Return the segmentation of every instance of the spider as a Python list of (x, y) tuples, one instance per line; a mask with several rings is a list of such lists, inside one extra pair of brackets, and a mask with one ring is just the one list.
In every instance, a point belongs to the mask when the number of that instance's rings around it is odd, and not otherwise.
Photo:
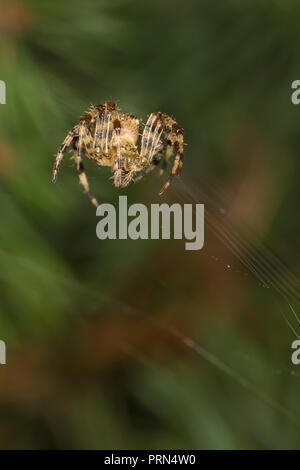
[[(174, 119), (161, 112), (152, 113), (147, 120), (142, 134), (140, 134), (140, 120), (130, 114), (120, 112), (115, 102), (110, 101), (103, 104), (92, 106), (86, 114), (80, 117), (79, 123), (71, 129), (62, 144), (57, 154), (52, 177), (54, 183), (57, 178), (58, 170), (66, 150), (71, 144), (73, 148), (75, 163), (80, 182), (94, 206), (98, 207), (98, 202), (90, 190), (82, 159), (83, 152), (91, 160), (95, 161), (99, 166), (111, 166), (113, 173), (114, 186), (125, 188), (131, 181), (137, 182), (157, 166), (162, 160), (162, 166), (158, 174), (162, 175), (172, 154), (175, 153), (174, 163), (169, 177), (159, 193), (161, 196), (169, 186), (175, 175), (180, 175), (183, 164), (183, 130)], [(141, 135), (140, 150), (138, 146), (138, 140)]]

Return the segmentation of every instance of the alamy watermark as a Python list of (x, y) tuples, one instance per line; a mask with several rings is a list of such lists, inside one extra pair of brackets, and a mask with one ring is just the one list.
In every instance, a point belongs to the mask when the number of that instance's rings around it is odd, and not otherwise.
[(292, 364), (297, 365), (299, 365), (300, 363), (300, 340), (298, 339), (299, 340), (294, 340), (291, 345), (291, 348), (294, 350), (291, 356), (291, 360)]
[(170, 239), (173, 234), (173, 239), (183, 239), (188, 240), (185, 244), (185, 250), (199, 250), (203, 248), (204, 242), (204, 204), (184, 204), (183, 207), (177, 202), (170, 206), (166, 203), (160, 204), (151, 204), (150, 214), (146, 205), (139, 203), (132, 204), (128, 208), (127, 201), (127, 196), (119, 196), (119, 210), (118, 217), (115, 206), (108, 203), (100, 204), (97, 209), (96, 214), (102, 218), (97, 224), (96, 229), (97, 236), (100, 240), (111, 239), (125, 239), (129, 238), (133, 240), (142, 239)]
[(291, 95), (291, 100), (294, 105), (296, 105), (300, 104), (300, 80), (294, 80), (291, 85), (291, 88), (294, 90)]
[(6, 83), (2, 80), (0, 80), (0, 104), (6, 104)]
[(5, 365), (6, 363), (6, 343), (2, 340), (0, 340), (0, 365)]

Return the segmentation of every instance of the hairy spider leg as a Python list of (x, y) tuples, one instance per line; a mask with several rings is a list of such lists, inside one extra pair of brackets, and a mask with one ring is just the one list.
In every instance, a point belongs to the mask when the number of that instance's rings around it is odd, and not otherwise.
[(78, 174), (80, 183), (81, 183), (83, 187), (85, 192), (91, 201), (93, 205), (97, 208), (99, 205), (97, 200), (91, 192), (90, 189), (87, 177), (85, 171), (83, 161), (82, 163), (82, 159), (79, 163), (79, 166), (76, 165), (76, 170)]
[[(162, 131), (163, 131), (167, 140), (167, 148), (165, 157), (159, 174), (162, 175), (174, 150), (176, 153), (174, 163), (169, 178), (159, 193), (161, 196), (169, 186), (173, 177), (177, 174), (180, 174), (183, 163), (183, 130), (177, 123), (177, 122), (167, 115), (159, 112), (157, 113), (152, 113), (148, 119), (143, 133), (141, 147), (141, 157), (147, 158), (148, 162), (152, 160), (157, 145), (160, 139)], [(138, 181), (144, 176), (153, 170), (157, 166), (158, 162), (157, 162), (147, 168), (143, 175), (141, 175), (135, 179), (135, 183)]]
[(75, 154), (75, 159), (76, 169), (78, 173), (80, 166), (81, 161), (82, 163), (82, 159), (81, 157), (82, 151), (83, 139), (86, 134), (87, 129), (86, 128), (86, 123), (85, 121), (81, 121), (79, 125), (79, 135), (78, 142)]
[[(102, 105), (97, 105), (97, 115), (92, 118), (89, 128), (83, 137), (83, 143), (87, 157), (92, 160), (96, 160), (100, 165), (107, 166), (111, 166), (112, 162), (111, 157), (111, 152), (114, 139), (114, 130), (120, 129), (120, 124), (118, 111), (113, 110), (117, 108), (114, 102), (109, 102)], [(119, 156), (121, 152), (121, 148), (119, 143)]]
[(158, 150), (158, 145), (160, 141), (161, 136), (163, 131), (163, 127), (161, 123), (160, 122), (156, 122), (154, 132), (151, 133), (150, 138), (150, 143), (152, 140), (151, 146), (149, 151), (149, 155), (148, 159), (149, 163), (151, 162), (154, 155), (157, 154)]
[[(152, 156), (155, 152), (159, 138), (158, 133), (159, 129), (157, 127), (153, 133), (152, 128), (154, 131), (155, 125), (155, 121), (156, 119), (150, 116), (147, 122), (143, 132), (141, 146), (141, 150), (139, 154), (139, 160), (145, 168), (151, 162)], [(135, 173), (143, 169), (139, 166), (134, 165), (126, 175), (123, 180), (122, 186), (125, 187), (129, 184), (132, 179), (135, 183), (137, 181), (133, 179)], [(147, 158), (147, 152), (150, 153)], [(138, 133), (136, 137), (138, 139)]]
[(145, 125), (144, 130), (142, 135), (141, 146), (140, 157), (143, 159), (147, 159), (148, 163), (150, 163), (149, 159), (150, 155), (149, 150), (151, 149), (153, 141), (155, 134), (155, 130), (158, 123), (157, 116), (156, 114), (152, 113), (149, 117)]
[(176, 154), (173, 166), (170, 175), (168, 179), (162, 188), (159, 193), (159, 195), (162, 195), (170, 185), (173, 178), (177, 173), (178, 177), (181, 173), (183, 162), (183, 139), (182, 135), (180, 136), (178, 141), (177, 139), (174, 143), (174, 148), (176, 152)]
[(121, 125), (118, 112), (114, 112), (113, 115), (113, 123), (114, 133), (116, 138), (117, 150), (117, 169), (114, 174), (114, 182), (115, 186), (119, 186), (121, 185), (122, 177), (122, 172), (121, 151), (121, 141), (120, 139)]
[(170, 175), (168, 179), (160, 191), (158, 195), (162, 195), (170, 185), (173, 178), (176, 174), (180, 175), (183, 163), (183, 130), (176, 121), (166, 114), (162, 113), (156, 113), (161, 121), (164, 129), (164, 133), (167, 141), (171, 142), (176, 153), (172, 169)]
[[(96, 207), (99, 205), (97, 200), (91, 192), (90, 189), (87, 176), (85, 170), (83, 162), (81, 156), (80, 158), (79, 165), (75, 164), (75, 168), (77, 173), (79, 177), (79, 181), (82, 185), (86, 194), (87, 194), (93, 205)], [(91, 145), (92, 139), (90, 133), (87, 133), (84, 137), (83, 142), (84, 150), (86, 155), (90, 158), (92, 158), (89, 154), (92, 150), (92, 143)], [(74, 158), (76, 158), (78, 154), (77, 152), (77, 148), (78, 142), (74, 141), (73, 145), (74, 151)]]
[(144, 131), (142, 137), (141, 150), (140, 155), (147, 159), (147, 164), (153, 161), (143, 172), (143, 173), (134, 179), (134, 183), (138, 182), (145, 176), (155, 169), (160, 162), (162, 154), (162, 152), (157, 153), (157, 147), (160, 141), (161, 136), (163, 131), (163, 127), (161, 123), (158, 119), (156, 115), (152, 113), (149, 117), (145, 126)]
[(58, 151), (55, 162), (52, 175), (52, 181), (55, 182), (57, 178), (59, 167), (63, 158), (63, 156), (66, 150), (70, 145), (75, 137), (77, 137), (79, 132), (79, 126), (77, 125), (71, 129), (64, 140)]
[[(104, 156), (107, 158), (111, 145), (112, 138), (111, 133), (112, 129), (111, 120), (111, 115), (116, 106), (114, 102), (108, 102), (103, 105), (99, 105), (90, 113), (86, 114), (86, 119), (89, 118), (95, 123), (94, 136), (94, 139), (89, 132), (82, 133), (81, 145), (84, 145), (84, 149), (87, 156), (92, 159), (95, 159), (95, 151), (97, 155), (99, 153), (100, 158)], [(79, 176), (80, 182), (95, 208), (99, 205), (97, 200), (91, 192), (81, 156), (82, 155), (77, 153), (77, 158), (80, 158), (79, 163), (79, 167), (76, 168)]]
[[(80, 117), (79, 132), (79, 138), (78, 142), (77, 153), (75, 156), (76, 164), (76, 168), (79, 169), (80, 162), (82, 161), (81, 156), (82, 151), (82, 147), (87, 136), (90, 135), (90, 130), (94, 125), (95, 129), (95, 133), (94, 136), (96, 140), (97, 125), (99, 116), (103, 111), (103, 105), (92, 106), (92, 107), (85, 115)], [(86, 122), (90, 122), (88, 128), (87, 127)], [(88, 155), (90, 157), (92, 153), (91, 150)], [(88, 147), (91, 149), (92, 147), (89, 143)], [(95, 145), (92, 146), (95, 147)], [(95, 144), (95, 139), (94, 142)]]
[(121, 127), (118, 110), (117, 109), (116, 103), (111, 101), (112, 102), (106, 102), (103, 106), (104, 111), (100, 119), (100, 128), (99, 132), (100, 140), (100, 145), (99, 145), (101, 156), (103, 162), (110, 158), (110, 153), (114, 141), (114, 137), (116, 137), (117, 148), (118, 170), (114, 174), (113, 178), (114, 178), (115, 185), (119, 186), (120, 185), (122, 169), (121, 171), (121, 152), (120, 133)]
[(167, 167), (169, 161), (173, 153), (173, 146), (171, 142), (172, 141), (168, 141), (165, 156), (162, 162), (162, 165), (159, 171), (159, 176), (162, 176)]
[(89, 130), (87, 130), (87, 131), (83, 137), (83, 141), (82, 141), (84, 152), (87, 157), (92, 160), (95, 160), (96, 158), (95, 154), (96, 150), (95, 146), (94, 145), (94, 139)]
[(101, 153), (107, 154), (111, 148), (111, 144), (112, 134), (113, 129), (111, 117), (112, 115), (112, 111), (116, 109), (116, 104), (113, 102), (107, 102), (103, 105), (101, 105), (100, 122), (100, 129), (99, 133), (100, 141), (100, 147)]
[(92, 150), (96, 149), (96, 144), (98, 135), (99, 127), (100, 122), (99, 115), (98, 115), (95, 120), (96, 121), (95, 124), (94, 135), (92, 148), (94, 149)]
[(153, 160), (152, 164), (145, 169), (144, 172), (134, 179), (133, 182), (136, 183), (142, 179), (143, 177), (147, 175), (157, 167), (161, 160), (161, 158), (162, 154), (157, 154), (153, 159)]

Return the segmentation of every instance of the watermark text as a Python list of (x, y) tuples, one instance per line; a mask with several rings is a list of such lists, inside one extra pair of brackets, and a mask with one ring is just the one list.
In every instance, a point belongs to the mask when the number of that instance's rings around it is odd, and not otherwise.
[(0, 80), (0, 104), (6, 104), (6, 85), (4, 81), (2, 80)]
[(117, 217), (117, 211), (114, 205), (108, 203), (100, 204), (97, 209), (96, 214), (102, 218), (97, 224), (96, 231), (97, 236), (100, 240), (111, 239), (125, 239), (129, 238), (133, 240), (142, 239), (152, 239), (156, 240), (160, 239), (183, 239), (188, 240), (185, 244), (185, 250), (199, 250), (203, 248), (204, 242), (204, 204), (185, 204), (182, 206), (176, 202), (170, 206), (166, 203), (160, 204), (151, 204), (150, 213), (144, 204), (136, 203), (128, 207), (127, 202), (127, 196), (119, 196), (119, 212)]
[(0, 340), (0, 365), (5, 365), (6, 363), (6, 345), (4, 341), (2, 340)]

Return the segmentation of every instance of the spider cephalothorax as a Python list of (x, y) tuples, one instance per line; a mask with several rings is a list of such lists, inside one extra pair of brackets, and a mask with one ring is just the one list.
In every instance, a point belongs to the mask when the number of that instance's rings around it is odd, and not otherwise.
[[(101, 166), (111, 166), (115, 187), (126, 187), (132, 180), (136, 182), (153, 169), (162, 161), (160, 172), (162, 174), (171, 156), (175, 153), (175, 160), (169, 177), (159, 193), (161, 195), (169, 186), (173, 177), (180, 174), (183, 166), (183, 130), (174, 119), (163, 113), (159, 112), (151, 114), (146, 123), (142, 134), (140, 134), (140, 121), (135, 117), (129, 114), (120, 112), (114, 102), (109, 102), (94, 106), (83, 116), (81, 116), (79, 124), (72, 128), (62, 144), (56, 157), (52, 178), (55, 183), (63, 155), (67, 148), (72, 144), (76, 165), (76, 169), (79, 175), (80, 181), (95, 207), (99, 204), (90, 191), (82, 160), (83, 154)], [(140, 175), (136, 176), (140, 171)]]

